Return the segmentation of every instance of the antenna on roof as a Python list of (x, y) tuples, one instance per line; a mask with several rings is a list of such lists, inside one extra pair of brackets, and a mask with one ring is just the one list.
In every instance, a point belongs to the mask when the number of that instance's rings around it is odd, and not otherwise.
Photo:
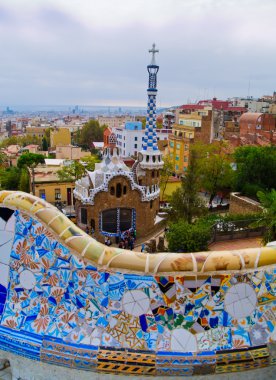
[(251, 83), (251, 79), (249, 79), (248, 88), (247, 98), (250, 98), (250, 89)]

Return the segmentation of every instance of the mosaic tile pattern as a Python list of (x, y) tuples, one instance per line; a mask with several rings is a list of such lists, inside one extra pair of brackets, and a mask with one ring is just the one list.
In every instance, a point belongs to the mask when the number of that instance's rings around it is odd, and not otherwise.
[(106, 269), (102, 266), (94, 266), (90, 261), (77, 255), (49, 229), (30, 213), (0, 207), (0, 344), (2, 349), (36, 360), (82, 370), (149, 375), (190, 375), (236, 371), (260, 367), (276, 362), (268, 348), (276, 339), (276, 265), (263, 267), (248, 271), (202, 273), (139, 274)]

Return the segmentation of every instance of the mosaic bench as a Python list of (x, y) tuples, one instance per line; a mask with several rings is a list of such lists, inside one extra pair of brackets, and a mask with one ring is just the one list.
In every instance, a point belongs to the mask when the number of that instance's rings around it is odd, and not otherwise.
[(54, 207), (43, 200), (22, 192), (1, 191), (0, 196), (0, 349), (33, 360), (80, 370), (143, 375), (192, 375), (231, 372), (257, 368), (275, 364), (276, 314), (276, 247), (267, 247), (224, 252), (176, 253), (164, 253), (152, 254), (129, 251), (105, 246), (94, 240), (75, 225)]

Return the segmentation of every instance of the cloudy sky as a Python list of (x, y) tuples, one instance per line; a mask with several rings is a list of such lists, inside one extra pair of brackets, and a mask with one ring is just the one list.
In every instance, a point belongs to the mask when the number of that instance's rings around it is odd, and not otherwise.
[(150, 60), (148, 50), (154, 41), (160, 50), (157, 58), (160, 68), (158, 79), (158, 106), (174, 105), (215, 96), (222, 98), (239, 96), (271, 94), (276, 88), (276, 51), (275, 47), (276, 25), (276, 0), (271, 0), (0, 0), (0, 105), (134, 105), (143, 106), (146, 102), (147, 73), (146, 66)]

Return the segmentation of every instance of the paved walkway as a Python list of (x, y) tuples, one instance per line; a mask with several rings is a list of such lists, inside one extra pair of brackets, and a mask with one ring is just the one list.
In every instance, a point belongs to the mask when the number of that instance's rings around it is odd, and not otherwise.
[(257, 248), (262, 246), (261, 240), (260, 236), (255, 238), (239, 239), (223, 241), (219, 242), (212, 243), (209, 247), (210, 252), (211, 251), (216, 251), (233, 250), (240, 249), (253, 248)]

